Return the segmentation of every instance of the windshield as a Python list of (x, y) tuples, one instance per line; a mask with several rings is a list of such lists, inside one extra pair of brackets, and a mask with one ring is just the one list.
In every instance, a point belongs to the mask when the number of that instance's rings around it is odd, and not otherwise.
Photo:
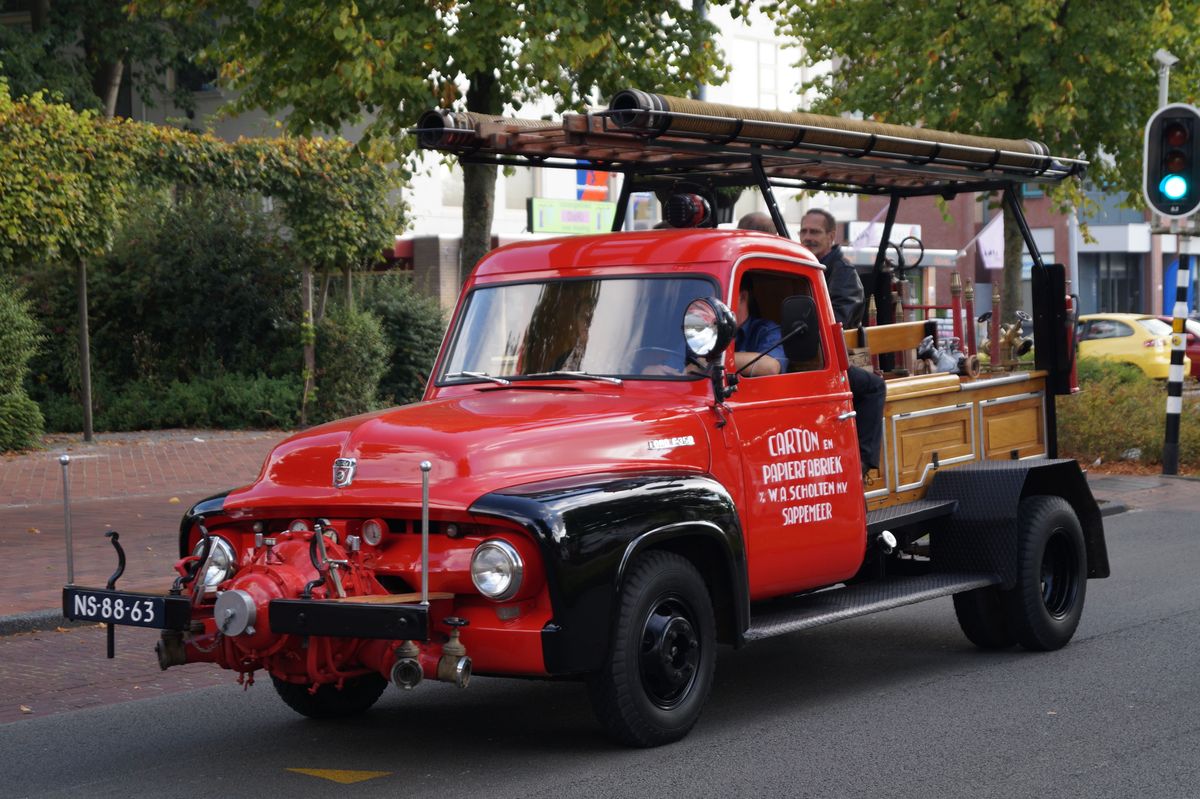
[(1137, 322), (1152, 335), (1157, 336), (1170, 336), (1172, 332), (1171, 326), (1156, 318), (1141, 318)]
[(517, 378), (557, 372), (574, 372), (623, 378), (682, 375), (685, 367), (685, 346), (681, 327), (683, 314), (690, 300), (714, 294), (714, 285), (704, 278), (661, 277), (566, 280), (478, 288), (471, 293), (440, 380), (481, 380), (483, 376)]

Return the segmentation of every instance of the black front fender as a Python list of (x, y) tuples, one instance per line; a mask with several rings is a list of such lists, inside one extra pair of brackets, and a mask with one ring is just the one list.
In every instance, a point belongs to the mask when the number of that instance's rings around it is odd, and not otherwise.
[(599, 668), (608, 646), (613, 610), (625, 570), (639, 553), (654, 547), (671, 548), (693, 558), (711, 586), (719, 615), (726, 608), (726, 623), (737, 641), (748, 624), (749, 613), (744, 540), (732, 498), (719, 482), (705, 475), (663, 473), (647, 475), (603, 475), (523, 486), (482, 496), (470, 509), (473, 514), (507, 519), (528, 529), (542, 550), (554, 619), (542, 633), (545, 666), (551, 674), (583, 673)]

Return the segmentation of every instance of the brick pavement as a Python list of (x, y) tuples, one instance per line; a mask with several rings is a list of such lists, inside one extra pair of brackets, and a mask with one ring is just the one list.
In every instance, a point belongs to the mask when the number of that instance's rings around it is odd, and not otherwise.
[(106, 529), (118, 529), (127, 555), (127, 569), (119, 585), (130, 590), (162, 588), (171, 578), (171, 566), (177, 557), (177, 533), (180, 516), (192, 503), (216, 492), (253, 481), (271, 447), (287, 434), (276, 431), (159, 431), (135, 434), (101, 434), (93, 444), (85, 444), (77, 437), (51, 437), (46, 450), (0, 458), (0, 618), (59, 608), (66, 571), (60, 454), (69, 454), (76, 583), (103, 585), (116, 566), (115, 553), (103, 534)]
[(157, 630), (123, 627), (116, 630), (115, 659), (105, 658), (105, 630), (99, 624), (84, 627), (62, 628), (0, 637), (0, 724), (217, 685), (234, 683), (234, 675), (209, 664), (197, 663), (173, 668), (165, 672), (159, 669), (153, 648), (158, 636)]

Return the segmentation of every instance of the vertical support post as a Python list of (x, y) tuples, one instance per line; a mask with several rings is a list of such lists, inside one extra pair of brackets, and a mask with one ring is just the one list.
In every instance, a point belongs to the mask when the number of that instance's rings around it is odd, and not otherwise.
[(431, 461), (422, 461), (419, 465), (422, 475), (421, 533), (422, 538), (421, 605), (429, 606), (429, 476), (432, 466)]
[(1000, 371), (1000, 340), (1001, 292), (999, 283), (993, 281), (992, 302), (992, 313), (989, 323), (989, 334), (990, 350), (989, 354), (990, 364), (990, 371)]
[(775, 225), (777, 233), (782, 237), (790, 239), (790, 235), (783, 217), (774, 197), (773, 190), (763, 167), (761, 156), (752, 156), (751, 161), (753, 172), (771, 217)]
[(58, 458), (62, 468), (63, 482), (64, 524), (67, 567), (67, 585), (74, 585), (72, 528), (70, 506), (69, 471), (70, 455), (63, 454)]
[(965, 285), (964, 292), (964, 297), (966, 321), (966, 339), (964, 343), (967, 355), (977, 354), (976, 345), (976, 322), (974, 302), (974, 297), (975, 289), (972, 281), (968, 280)]
[(1176, 280), (1176, 294), (1173, 312), (1170, 365), (1168, 375), (1165, 431), (1162, 474), (1167, 475), (1178, 475), (1180, 419), (1182, 408), (1183, 365), (1186, 339), (1185, 330), (1185, 321), (1188, 315), (1187, 294), (1191, 271), (1191, 256), (1180, 254)]
[[(627, 212), (627, 207), (633, 192), (634, 176), (632, 173), (622, 173), (622, 184), (617, 203), (611, 229), (612, 232), (618, 232), (623, 229)], [(534, 172), (540, 173), (539, 169)]]
[(80, 379), (81, 398), (83, 411), (83, 434), (85, 442), (92, 443), (94, 434), (90, 358), (90, 347), (87, 281), (87, 261), (80, 256), (77, 263), (77, 289), (79, 337)]
[(951, 291), (951, 310), (953, 318), (952, 326), (953, 336), (958, 339), (960, 347), (964, 347), (966, 342), (963, 328), (962, 309), (962, 300), (963, 288), (961, 276), (957, 270), (951, 273), (950, 287)]

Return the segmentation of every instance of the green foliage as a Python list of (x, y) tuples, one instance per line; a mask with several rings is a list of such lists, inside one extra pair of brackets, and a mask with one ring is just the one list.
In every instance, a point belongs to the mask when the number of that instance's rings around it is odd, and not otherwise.
[[(96, 386), (96, 428), (109, 431), (120, 431), (188, 427), (229, 429), (250, 428), (288, 428), (296, 426), (301, 383), (298, 376), (275, 378), (258, 375), (227, 374), (216, 377), (185, 382), (142, 380), (122, 384), (118, 392), (107, 381)], [(69, 395), (55, 394), (41, 400), (48, 430), (76, 433), (82, 426), (82, 413), (78, 401)]]
[(9, 394), (21, 388), (28, 369), (29, 360), (36, 354), (42, 338), (32, 314), (32, 305), (25, 297), (23, 292), (11, 279), (0, 276), (0, 395)]
[(43, 419), (37, 405), (26, 395), (23, 386), (30, 359), (34, 356), (41, 338), (37, 324), (31, 314), (31, 305), (11, 279), (0, 277), (0, 451), (28, 448), (37, 443), (43, 428)]
[(378, 407), (378, 386), (387, 366), (388, 349), (379, 320), (370, 312), (339, 310), (327, 315), (317, 323), (317, 351), (316, 395), (311, 419), (317, 423), (359, 414)]
[(42, 91), (59, 96), (74, 109), (101, 111), (106, 104), (114, 103), (121, 74), (135, 64), (138, 71), (132, 87), (148, 106), (166, 94), (178, 108), (190, 109), (194, 103), (191, 90), (180, 82), (167, 82), (168, 69), (185, 69), (197, 53), (212, 39), (215, 29), (209, 17), (200, 14), (191, 20), (169, 20), (144, 13), (131, 17), (122, 3), (108, 3), (91, 0), (52, 0), (30, 4), (30, 29), (11, 25), (0, 26), (0, 52), (5, 53), (0, 75), (8, 75), (15, 97)]
[[(628, 0), (580, 3), (569, 0), (534, 0), (522, 3), (428, 0), (398, 4), (388, 0), (142, 0), (139, 11), (187, 20), (209, 13), (222, 19), (218, 42), (207, 54), (238, 94), (226, 111), (236, 113), (258, 108), (284, 115), (289, 132), (301, 135), (363, 122), (365, 113), (373, 114), (364, 131), (364, 147), (387, 146), (430, 107), (455, 105), (488, 115), (543, 97), (553, 97), (561, 108), (582, 106), (597, 91), (605, 95), (629, 86), (686, 94), (702, 83), (721, 83), (728, 75), (713, 39), (717, 29), (694, 4)], [(468, 268), (487, 250), (492, 220), (495, 167), (465, 164), (463, 263)], [(717, 0), (709, 5), (733, 5), (739, 14), (744, 3)]]
[[(1077, 458), (1086, 465), (1096, 460), (1119, 461), (1132, 449), (1140, 449), (1142, 463), (1161, 463), (1165, 425), (1166, 389), (1163, 382), (1151, 380), (1135, 367), (1091, 358), (1080, 358), (1078, 364), (1081, 393), (1058, 399), (1058, 419), (1060, 450), (1069, 456)], [(1200, 403), (1192, 397), (1184, 401), (1181, 423), (1179, 459), (1181, 465), (1193, 469), (1200, 468)]]
[(1152, 56), (1159, 46), (1181, 57), (1172, 74), (1174, 101), (1195, 102), (1200, 61), (1200, 40), (1191, 34), (1200, 19), (1200, 5), (1194, 0), (1130, 3), (1114, 0), (1078, 3), (1026, 0), (998, 3), (981, 0), (933, 0), (919, 4), (877, 0), (833, 3), (804, 0), (775, 0), (764, 7), (778, 18), (781, 33), (795, 39), (803, 66), (837, 58), (838, 70), (817, 75), (806, 86), (819, 92), (818, 110), (834, 113), (858, 111), (883, 121), (1010, 138), (1033, 138), (1047, 143), (1053, 153), (1090, 159), (1089, 176), (1096, 185), (1128, 192), (1139, 205), (1143, 125), (1156, 106), (1157, 68)]
[(0, 452), (26, 449), (36, 446), (43, 430), (43, 418), (38, 406), (22, 391), (0, 393)]
[(436, 300), (422, 296), (416, 290), (409, 275), (395, 272), (379, 275), (367, 275), (359, 281), (365, 287), (359, 308), (374, 314), (380, 321), (388, 349), (387, 368), (379, 384), (379, 395), (384, 401), (399, 404), (414, 402), (421, 398), (445, 329), (445, 322), (441, 309)]

